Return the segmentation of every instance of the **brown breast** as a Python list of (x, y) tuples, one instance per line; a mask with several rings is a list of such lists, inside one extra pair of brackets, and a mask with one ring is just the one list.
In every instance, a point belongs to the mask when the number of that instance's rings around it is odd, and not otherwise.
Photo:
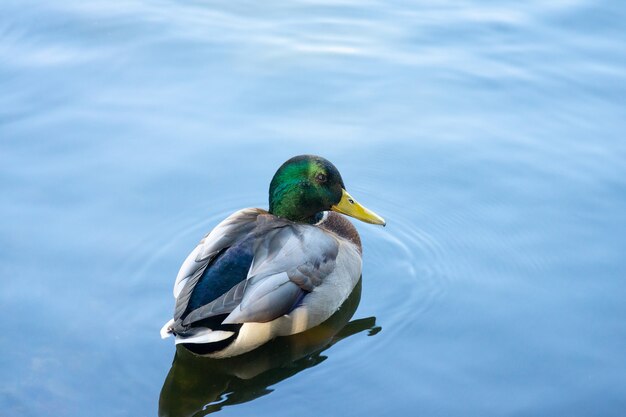
[(339, 236), (348, 240), (355, 244), (360, 252), (362, 252), (362, 247), (361, 240), (356, 228), (354, 226), (345, 216), (334, 212), (327, 212), (327, 216), (320, 223), (316, 224), (323, 229), (336, 234)]

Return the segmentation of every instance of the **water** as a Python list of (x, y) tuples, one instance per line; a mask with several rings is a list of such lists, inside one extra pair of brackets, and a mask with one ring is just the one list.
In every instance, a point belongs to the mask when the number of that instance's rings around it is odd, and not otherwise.
[[(3, 416), (147, 416), (160, 415), (203, 415), (215, 410), (226, 416), (408, 415), (475, 416), (529, 415), (620, 416), (626, 409), (626, 258), (626, 121), (626, 60), (625, 9), (618, 1), (494, 2), (237, 2), (158, 0), (36, 2), (4, 0), (0, 6), (0, 267), (2, 282), (0, 297), (0, 407)], [(202, 235), (233, 210), (248, 206), (266, 207), (268, 181), (282, 161), (301, 153), (322, 154), (340, 168), (350, 194), (388, 220), (386, 229), (357, 223), (364, 243), (363, 293), (349, 307), (357, 312), (301, 338), (282, 340), (250, 357), (222, 366), (176, 354), (171, 340), (161, 341), (157, 333), (172, 311), (171, 286), (180, 263)]]

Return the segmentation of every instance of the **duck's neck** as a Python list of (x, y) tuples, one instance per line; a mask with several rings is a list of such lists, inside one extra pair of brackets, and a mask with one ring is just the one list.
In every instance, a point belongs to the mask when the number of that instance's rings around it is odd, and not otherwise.
[(277, 187), (270, 196), (269, 212), (274, 215), (280, 217), (296, 222), (313, 224), (320, 220), (321, 212), (307, 207), (307, 205), (302, 203), (302, 198), (301, 194), (290, 187)]
[(307, 214), (302, 212), (299, 208), (289, 204), (280, 204), (270, 205), (270, 213), (276, 216), (287, 219), (294, 222), (313, 224), (318, 222), (323, 214), (323, 212), (320, 212), (312, 214)]

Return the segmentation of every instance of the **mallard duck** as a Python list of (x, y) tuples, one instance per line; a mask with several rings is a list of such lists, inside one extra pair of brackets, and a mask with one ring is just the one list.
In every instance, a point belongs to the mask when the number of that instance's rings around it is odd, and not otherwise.
[(257, 208), (242, 209), (230, 215), (205, 236), (184, 261), (176, 277), (173, 293), (176, 300), (174, 317), (163, 326), (160, 335), (165, 338), (175, 334), (177, 344), (182, 344), (191, 351), (217, 358), (234, 356), (250, 351), (276, 337), (299, 333), (319, 325), (331, 316), (348, 297), (360, 278), (362, 263), (361, 240), (355, 227), (341, 213), (372, 224), (385, 225), (384, 219), (361, 205), (346, 191), (341, 175), (333, 164), (320, 156), (303, 155), (290, 158), (277, 171), (271, 181), (269, 191), (269, 211)]

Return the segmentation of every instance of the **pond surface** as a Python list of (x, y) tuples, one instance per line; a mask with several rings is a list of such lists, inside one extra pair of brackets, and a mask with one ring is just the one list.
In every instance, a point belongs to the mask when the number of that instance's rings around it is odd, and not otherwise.
[[(148, 0), (46, 2), (3, 0), (0, 6), (0, 268), (0, 407), (3, 416), (201, 416), (217, 410), (223, 416), (622, 416), (626, 408), (626, 90), (626, 9), (620, 1), (389, 2), (353, 1), (237, 2)], [(281, 162), (302, 152), (323, 155), (338, 167), (352, 196), (387, 219), (387, 228), (358, 223), (364, 246), (362, 288), (327, 326), (296, 338), (280, 339), (256, 353), (223, 364), (197, 359), (158, 335), (174, 309), (171, 289), (180, 264), (201, 237), (234, 209), (251, 206), (266, 207), (269, 181)]]

